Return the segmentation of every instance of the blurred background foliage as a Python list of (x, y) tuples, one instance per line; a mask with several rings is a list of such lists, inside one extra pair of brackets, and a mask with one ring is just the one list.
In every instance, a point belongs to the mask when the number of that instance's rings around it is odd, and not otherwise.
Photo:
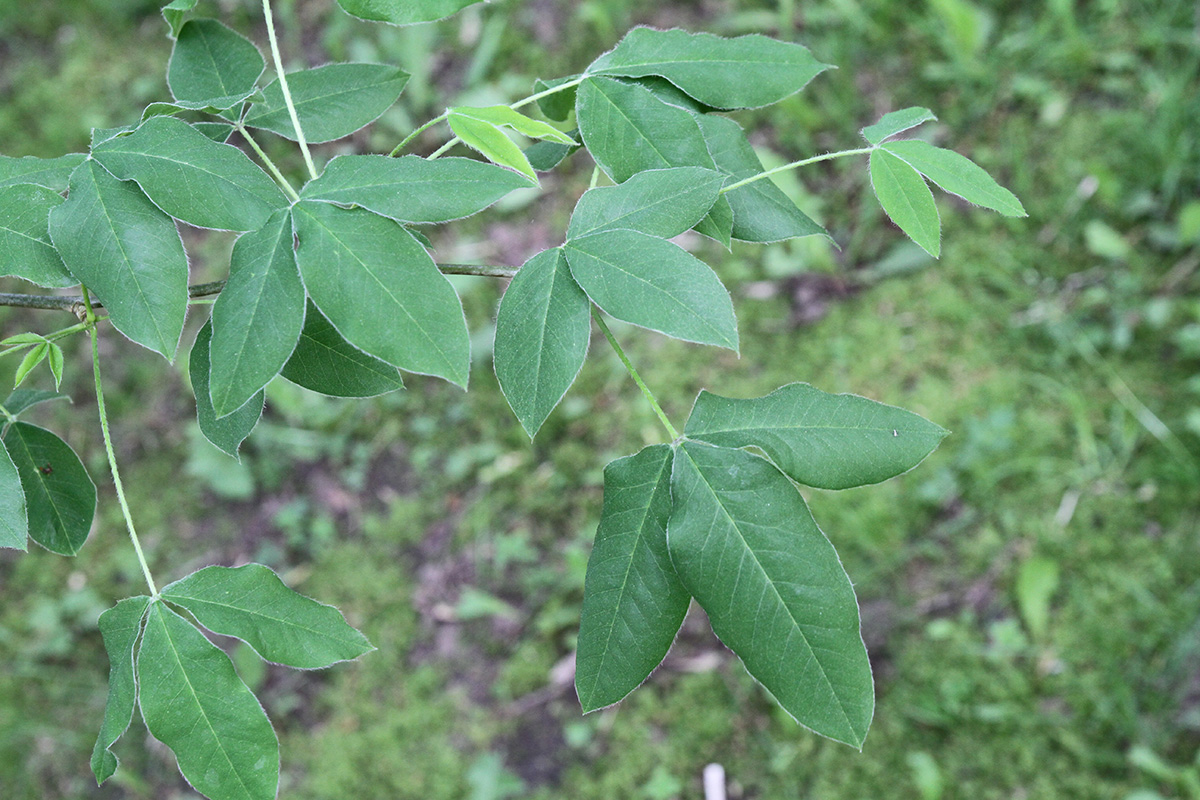
[[(1200, 798), (1200, 148), (1200, 11), (1187, 0), (890, 3), (883, 0), (635, 2), (631, 0), (500, 0), (434, 25), (399, 30), (351, 20), (330, 0), (276, 0), (288, 60), (296, 67), (340, 59), (394, 62), (414, 74), (401, 102), (369, 130), (319, 151), (385, 150), (446, 104), (508, 101), (528, 94), (534, 78), (574, 74), (637, 22), (733, 35), (757, 31), (801, 42), (838, 69), (775, 108), (739, 114), (769, 165), (857, 144), (857, 129), (896, 107), (928, 105), (941, 119), (922, 134), (970, 155), (1021, 196), (1031, 217), (1008, 221), (940, 198), (946, 228), (941, 262), (928, 262), (879, 214), (860, 162), (836, 161), (778, 180), (840, 245), (810, 240), (724, 252), (701, 240), (688, 242), (733, 286), (742, 329), (742, 358), (688, 346), (625, 326), (616, 330), (677, 422), (699, 388), (750, 397), (796, 379), (909, 407), (955, 432), (920, 469), (878, 488), (808, 494), (816, 517), (838, 547), (859, 594), (879, 694), (875, 723), (862, 754), (807, 734), (778, 711), (716, 640), (695, 607), (664, 666), (620, 707), (580, 717), (570, 670), (587, 556), (600, 509), (602, 465), (662, 436), (616, 359), (599, 342), (578, 383), (531, 446), (507, 409), (490, 372), (491, 325), (501, 286), (474, 278), (458, 281), (474, 333), (476, 368), (471, 393), (415, 377), (405, 392), (368, 402), (333, 402), (280, 381), (270, 387), (267, 415), (235, 464), (197, 435), (184, 364), (168, 367), (111, 333), (105, 340), (115, 429), (135, 513), (162, 583), (205, 564), (260, 561), (280, 570), (295, 588), (340, 606), (380, 651), (322, 674), (264, 668), (235, 649), (244, 676), (260, 693), (284, 741), (284, 798), (698, 798), (703, 764), (724, 764), (731, 798)], [(103, 706), (107, 666), (95, 620), (101, 610), (141, 587), (108, 480), (102, 480), (101, 521), (80, 559), (0, 553), (0, 797), (190, 798), (166, 751), (136, 727), (118, 748), (124, 769), (97, 790), (86, 765)], [(0, 1), (0, 153), (49, 156), (85, 148), (90, 128), (124, 124), (166, 93), (163, 71), (170, 46), (153, 0)], [(440, 260), (516, 264), (558, 241), (592, 167), (579, 155), (533, 191), (508, 199), (496, 212), (433, 233)], [(105, 473), (82, 339), (67, 367), (75, 407), (42, 407), (35, 418), (71, 440), (98, 477)], [(186, 230), (196, 280), (224, 276), (229, 236)], [(200, 7), (264, 41), (257, 2), (209, 0)], [(3, 331), (54, 329), (48, 312), (4, 311)], [(299, 172), (289, 144), (274, 141), (271, 152)], [(428, 154), (447, 134), (435, 128), (415, 148)]]

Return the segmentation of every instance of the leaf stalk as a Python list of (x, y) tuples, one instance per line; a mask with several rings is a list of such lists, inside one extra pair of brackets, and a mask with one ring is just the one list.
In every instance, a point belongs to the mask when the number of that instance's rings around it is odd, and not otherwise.
[(652, 407), (655, 413), (667, 431), (672, 441), (678, 440), (681, 436), (674, 427), (653, 394), (644, 382), (621, 346), (615, 338), (594, 303), (591, 307), (591, 315), (632, 378)]
[(271, 50), (283, 97), (291, 119), (298, 144), (301, 150), (311, 179), (315, 180), (318, 176), (307, 142), (299, 121), (297, 112), (291, 95), (284, 68), (276, 34), (269, 0), (262, 0), (263, 8)]

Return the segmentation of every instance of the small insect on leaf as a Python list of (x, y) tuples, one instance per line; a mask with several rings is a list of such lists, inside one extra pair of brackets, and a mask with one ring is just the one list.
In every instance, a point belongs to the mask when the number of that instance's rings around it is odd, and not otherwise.
[(39, 466), (39, 471), (44, 475), (49, 475), (53, 473), (53, 469), (50, 463), (47, 463), (40, 467)]

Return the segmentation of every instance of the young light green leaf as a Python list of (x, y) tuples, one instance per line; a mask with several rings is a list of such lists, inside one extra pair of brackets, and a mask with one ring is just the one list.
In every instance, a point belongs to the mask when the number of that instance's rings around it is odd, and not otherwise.
[(623, 229), (634, 230), (666, 239), (680, 234), (696, 225), (707, 215), (717, 200), (724, 178), (717, 172), (698, 167), (680, 167), (640, 172), (617, 186), (594, 188), (584, 193), (573, 211), (567, 233), (569, 239), (604, 230)]
[(716, 168), (694, 116), (683, 108), (665, 103), (643, 86), (607, 78), (592, 78), (583, 82), (578, 89), (577, 116), (582, 139), (599, 166), (618, 184), (623, 183), (635, 174), (644, 170), (688, 166), (697, 166), (712, 170)]
[(739, 656), (746, 668), (796, 720), (818, 734), (861, 748), (873, 715), (874, 697), (871, 668), (861, 635), (858, 608), (853, 588), (832, 545), (817, 526), (796, 487), (768, 461), (746, 451), (685, 441), (675, 452), (671, 489), (673, 505), (666, 537), (671, 560), (682, 583), (706, 611), (715, 633)]
[(238, 148), (214, 142), (187, 123), (174, 117), (161, 116), (148, 119), (133, 134), (112, 139), (94, 148), (93, 158), (118, 179), (136, 181), (154, 203), (171, 216), (198, 227), (238, 231), (259, 229), (275, 210), (288, 207), (288, 201), (275, 183)]
[[(574, 109), (576, 97), (577, 86), (572, 86), (540, 98), (536, 101), (540, 110), (547, 118), (561, 122), (567, 120)], [(534, 93), (539, 94), (562, 85), (576, 80), (578, 76), (569, 76), (555, 79), (537, 79), (534, 84)]]
[(817, 61), (804, 46), (758, 35), (724, 38), (706, 33), (691, 33), (678, 29), (666, 30), (638, 27), (630, 31), (614, 49), (596, 59), (584, 74), (630, 77), (661, 76), (703, 104), (722, 109), (751, 108), (772, 104), (799, 91), (814, 77), (831, 66)]
[[(289, 89), (303, 131), (308, 142), (321, 143), (343, 138), (371, 123), (395, 103), (409, 79), (409, 74), (393, 66), (365, 63), (337, 63), (287, 74)], [(295, 132), (278, 79), (263, 88), (263, 102), (253, 104), (245, 120), (247, 126), (271, 131), (286, 138), (296, 140)]]
[(180, 772), (197, 791), (214, 800), (273, 800), (277, 795), (280, 765), (278, 739), (261, 705), (237, 674), (228, 656), (211, 643), (194, 627), (160, 601), (151, 604), (136, 664), (140, 711), (150, 733), (174, 752)]
[(547, 140), (566, 145), (574, 145), (579, 144), (573, 138), (548, 124), (528, 117), (506, 105), (494, 105), (486, 107), (470, 107), (462, 106), (448, 109), (448, 118), (453, 128), (455, 118), (468, 118), (500, 128), (508, 128), (530, 138)]
[(876, 145), (888, 138), (929, 121), (936, 121), (936, 117), (930, 110), (922, 107), (910, 107), (885, 114), (878, 122), (862, 129), (860, 134), (871, 144)]
[(641, 684), (665, 657), (687, 611), (691, 597), (672, 567), (667, 547), (667, 527), (671, 509), (672, 449), (666, 445), (653, 445), (635, 455), (612, 461), (604, 470), (604, 505), (586, 575), (576, 663), (576, 690), (584, 713), (617, 703)]
[(801, 484), (826, 489), (843, 489), (878, 483), (913, 469), (937, 447), (948, 431), (909, 411), (851, 394), (827, 394), (805, 383), (792, 383), (760, 398), (732, 399), (701, 391), (684, 430), (686, 437), (725, 447), (759, 447), (789, 477)]
[(0, 346), (9, 347), (19, 347), (39, 344), (47, 340), (43, 335), (31, 332), (23, 332), (6, 338), (0, 341)]
[(49, 346), (48, 357), (48, 362), (55, 381), (55, 386), (56, 390), (60, 387), (62, 379), (64, 366), (64, 354), (60, 345), (52, 342)]
[(19, 473), (4, 444), (0, 441), (0, 548), (12, 548), (23, 552), (27, 551), (28, 525), (26, 503)]
[(531, 439), (577, 377), (586, 357), (590, 332), (590, 306), (587, 297), (573, 279), (561, 249), (555, 248), (535, 255), (524, 264), (507, 288), (501, 301), (497, 317), (494, 350), (494, 368), (501, 388), (510, 406)]
[(102, 725), (91, 758), (91, 767), (98, 785), (102, 784), (115, 773), (120, 761), (110, 750), (130, 725), (136, 701), (137, 691), (134, 668), (134, 648), (151, 599), (147, 595), (123, 599), (100, 615), (98, 624), (110, 663), (108, 695)]
[[(538, 141), (526, 148), (523, 152), (528, 161), (536, 172), (546, 172), (553, 169), (569, 156), (581, 149), (581, 145), (570, 146), (547, 141)], [(577, 129), (569, 134), (576, 138), (579, 134)]]
[(328, 203), (304, 200), (294, 206), (293, 217), (299, 245), (295, 255), (309, 296), (345, 340), (367, 353), (406, 371), (442, 377), (466, 388), (470, 362), (469, 337), (461, 305), (453, 288), (422, 246), (400, 224), (362, 209), (344, 209)]
[(28, 351), (16, 369), (14, 377), (14, 388), (20, 385), (34, 368), (47, 358), (49, 351), (49, 342), (44, 341), (37, 344)]
[(265, 61), (255, 45), (245, 37), (213, 19), (198, 19), (185, 22), (179, 30), (168, 65), (167, 78), (172, 95), (178, 101), (203, 103), (218, 108), (228, 108), (238, 101), (230, 102), (226, 98), (244, 98), (252, 92), (265, 67)]
[(481, 0), (338, 0), (339, 5), (348, 13), (361, 19), (384, 22), (396, 25), (409, 25), (440, 20), (480, 1)]
[(208, 320), (198, 333), (189, 358), (189, 374), (197, 406), (197, 419), (201, 431), (212, 444), (233, 458), (240, 460), (238, 453), (240, 445), (250, 434), (259, 421), (264, 407), (265, 394), (261, 389), (243, 405), (230, 414), (218, 417), (212, 405), (210, 389), (210, 350), (212, 335), (212, 321)]
[(78, 283), (67, 270), (51, 241), (49, 233), (49, 213), (63, 202), (63, 198), (54, 190), (33, 184), (0, 185), (0, 275), (12, 275), (48, 288), (64, 288)]
[(737, 325), (729, 293), (711, 268), (671, 242), (631, 230), (610, 230), (570, 240), (563, 247), (574, 278), (595, 304), (613, 317), (683, 340), (723, 347), (736, 351), (738, 347)]
[(522, 151), (508, 136), (502, 129), (488, 122), (482, 121), (470, 116), (451, 115), (448, 119), (451, 129), (464, 144), (479, 152), (495, 164), (512, 168), (536, 182), (537, 178), (535, 171)]
[(280, 372), (296, 348), (304, 322), (305, 292), (294, 257), (292, 221), (287, 210), (273, 214), (264, 227), (241, 236), (233, 246), (228, 281), (213, 306), (210, 351), (210, 395), (215, 415), (220, 418), (233, 413), (248, 402)]
[(0, 155), (0, 186), (7, 186), (15, 184), (33, 184), (46, 187), (57, 192), (65, 191), (71, 174), (86, 158), (86, 154), (76, 153), (52, 159), (45, 159), (33, 157), (12, 157)]
[(70, 273), (86, 285), (104, 306), (114, 327), (132, 340), (173, 360), (181, 335), (187, 308), (188, 263), (175, 223), (144, 195), (135, 183), (119, 181), (96, 162), (89, 159), (72, 174), (69, 199), (50, 213), (50, 235)]
[(995, 210), (1005, 216), (1014, 217), (1028, 216), (1019, 200), (1008, 190), (1001, 186), (984, 170), (964, 156), (953, 151), (936, 147), (920, 140), (906, 140), (885, 143), (882, 147), (903, 160), (947, 192), (961, 197), (971, 203)]
[(162, 8), (162, 14), (169, 27), (169, 36), (173, 39), (177, 37), (183, 24), (189, 12), (194, 9), (197, 4), (198, 0), (173, 0)]
[(218, 634), (236, 637), (245, 641), (265, 660), (301, 669), (317, 669), (355, 658), (374, 649), (362, 634), (346, 623), (341, 613), (334, 607), (320, 603), (288, 588), (272, 570), (260, 564), (249, 564), (235, 568), (210, 565), (162, 589), (162, 598), (185, 608), (206, 628)]
[(75, 452), (58, 436), (42, 428), (21, 422), (9, 424), (3, 436), (3, 443), (17, 469), (25, 499), (30, 538), (46, 549), (61, 555), (74, 556), (79, 552), (89, 535), (96, 506), (96, 487)]
[(27, 409), (38, 404), (60, 399), (71, 400), (70, 396), (55, 391), (24, 389), (18, 389), (10, 394), (8, 398), (4, 400), (3, 405), (8, 412), (15, 417)]
[(886, 150), (878, 149), (871, 152), (869, 163), (870, 177), (875, 194), (887, 215), (912, 240), (936, 259), (940, 253), (940, 217), (931, 191), (922, 176), (906, 162)]
[(284, 378), (302, 387), (328, 396), (365, 398), (375, 396), (404, 388), (398, 369), (365, 353), (346, 342), (310, 300), (307, 305), (304, 326), (297, 346), (281, 373)]
[(464, 158), (440, 158), (432, 161), (416, 156), (393, 158), (381, 155), (345, 155), (336, 157), (327, 165), (322, 176), (304, 186), (301, 197), (346, 205), (356, 205), (398, 221), (410, 223), (439, 223), (462, 218), (479, 212), (514, 190), (531, 186), (529, 181), (511, 170), (483, 162)]
[[(824, 229), (800, 210), (793, 201), (767, 177), (721, 195), (731, 204), (733, 218), (731, 236), (740, 240), (765, 243), (813, 235), (829, 235)], [(729, 184), (765, 172), (764, 167), (738, 123), (725, 117), (706, 115), (697, 117), (702, 133), (718, 169), (729, 177)]]

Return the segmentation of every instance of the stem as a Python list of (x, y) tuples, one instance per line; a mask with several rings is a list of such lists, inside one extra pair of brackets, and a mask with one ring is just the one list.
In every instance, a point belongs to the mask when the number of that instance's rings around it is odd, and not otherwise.
[(0, 411), (7, 420), (9, 424), (14, 423), (17, 421), (15, 416), (8, 411), (3, 405), (0, 405)]
[(718, 194), (723, 194), (769, 177), (774, 174), (815, 163), (853, 155), (866, 154), (872, 152), (876, 147), (869, 147), (828, 153), (789, 163), (754, 175), (722, 188)]
[(673, 441), (679, 439), (680, 435), (671, 423), (663, 410), (632, 364), (622, 348), (613, 335), (594, 304), (591, 307), (592, 316), (634, 381), (649, 402)]
[(403, 140), (389, 153), (389, 157), (395, 157), (414, 139), (426, 130), (447, 118), (449, 113), (448, 111), (430, 120), (413, 131)]
[(237, 130), (252, 148), (290, 199), (294, 202), (298, 202), (300, 198), (296, 191), (283, 175), (276, 165), (252, 137), (240, 120), (235, 125)]
[(455, 145), (462, 140), (455, 136), (439, 148), (427, 158), (428, 160), (432, 160), (436, 159), (452, 148)]
[(87, 292), (86, 287), (83, 291), (84, 304), (87, 310), (87, 322), (92, 346), (93, 366), (98, 410), (106, 452), (115, 488), (129, 534), (139, 562), (153, 599), (157, 599), (159, 594), (134, 526), (130, 510), (125, 496), (111, 439), (103, 393), (96, 326), (96, 317)]
[(273, 58), (278, 76), (281, 90), (291, 119), (298, 144), (302, 152), (311, 179), (316, 179), (318, 175), (314, 165), (308, 145), (300, 124), (295, 106), (292, 99), (284, 68), (275, 30), (269, 0), (262, 0), (263, 9)]

